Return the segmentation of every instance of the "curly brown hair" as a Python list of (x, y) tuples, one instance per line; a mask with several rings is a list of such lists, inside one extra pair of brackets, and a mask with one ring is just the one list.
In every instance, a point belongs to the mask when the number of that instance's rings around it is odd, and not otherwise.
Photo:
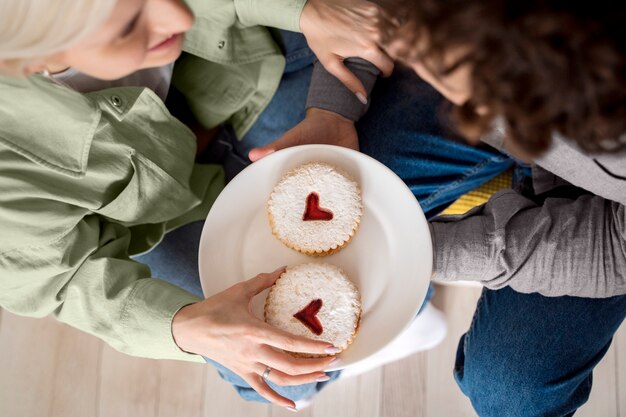
[[(461, 132), (473, 137), (485, 134), (495, 117), (503, 116), (509, 138), (531, 155), (537, 155), (548, 148), (553, 133), (559, 133), (577, 142), (580, 147), (590, 152), (615, 151), (626, 147), (626, 2), (611, 0), (581, 1), (541, 0), (386, 0), (381, 5), (392, 18), (382, 22), (385, 43), (401, 38), (409, 46), (402, 58), (409, 61), (428, 57), (430, 62), (443, 63), (446, 51), (455, 50), (467, 51), (452, 66), (440, 67), (439, 74), (448, 73), (465, 64), (471, 65), (472, 98), (465, 105), (454, 108), (453, 115)], [(476, 112), (477, 107), (487, 111)]]

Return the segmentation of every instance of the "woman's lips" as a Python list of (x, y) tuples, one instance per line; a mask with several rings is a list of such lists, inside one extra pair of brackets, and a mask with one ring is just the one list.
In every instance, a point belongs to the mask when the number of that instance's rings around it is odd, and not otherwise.
[(165, 50), (169, 48), (177, 42), (182, 34), (178, 33), (180, 34), (174, 34), (162, 41), (156, 45), (149, 48), (149, 51), (152, 52), (158, 51)]

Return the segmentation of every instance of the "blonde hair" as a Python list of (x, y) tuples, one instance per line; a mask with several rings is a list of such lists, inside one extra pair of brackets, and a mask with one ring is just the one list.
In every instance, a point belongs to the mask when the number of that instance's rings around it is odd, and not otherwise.
[(118, 0), (0, 0), (0, 60), (5, 68), (11, 72), (21, 72), (28, 64), (36, 62), (45, 57), (59, 52), (72, 46), (99, 27), (109, 17), (112, 10)]

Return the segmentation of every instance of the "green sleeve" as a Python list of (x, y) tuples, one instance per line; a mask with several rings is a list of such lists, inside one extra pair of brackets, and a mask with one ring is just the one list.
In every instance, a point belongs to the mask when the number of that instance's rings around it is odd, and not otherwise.
[(199, 301), (197, 297), (164, 281), (151, 277), (149, 268), (145, 265), (132, 261), (127, 254), (131, 234), (124, 226), (106, 221), (100, 216), (92, 215), (83, 218), (72, 230), (58, 238), (45, 244), (12, 250), (0, 253), (0, 305), (17, 314), (34, 317), (41, 317), (52, 314), (65, 323), (99, 337), (116, 349), (130, 355), (159, 359), (173, 359), (202, 362), (202, 357), (182, 352), (175, 343), (171, 331), (171, 322), (177, 311), (184, 306)]
[(226, 22), (233, 24), (237, 22), (245, 27), (256, 26), (264, 26), (297, 32), (301, 32), (300, 25), (300, 17), (307, 0), (184, 0), (196, 16), (196, 25), (211, 27), (218, 23), (218, 27)]
[(287, 30), (295, 32), (301, 32), (300, 25), (300, 16), (307, 0), (234, 0), (236, 11), (240, 21), (247, 26), (258, 25)]

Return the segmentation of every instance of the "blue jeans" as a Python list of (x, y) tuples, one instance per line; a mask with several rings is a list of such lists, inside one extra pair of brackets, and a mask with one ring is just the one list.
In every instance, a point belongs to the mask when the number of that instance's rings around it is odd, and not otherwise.
[(469, 397), (479, 416), (529, 417), (534, 416), (570, 416), (588, 399), (592, 383), (592, 371), (605, 354), (626, 313), (626, 296), (620, 296), (604, 299), (589, 299), (574, 297), (544, 297), (538, 294), (520, 294), (508, 288), (495, 291), (483, 289), (470, 329), (459, 341), (454, 371), (455, 378), (462, 391)]

